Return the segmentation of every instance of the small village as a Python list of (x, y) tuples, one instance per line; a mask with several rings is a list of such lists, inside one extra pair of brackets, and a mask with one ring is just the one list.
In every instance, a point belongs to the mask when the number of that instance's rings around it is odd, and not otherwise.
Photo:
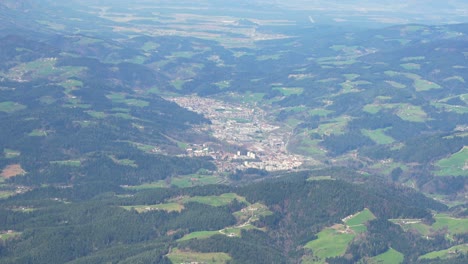
[(211, 124), (194, 128), (200, 132), (208, 134), (221, 142), (225, 142), (227, 146), (221, 147), (213, 142), (206, 142), (203, 144), (191, 144), (186, 150), (186, 156), (211, 156), (214, 160), (217, 166), (220, 171), (226, 171), (243, 170), (248, 168), (252, 168), (270, 171), (290, 170), (299, 168), (305, 162), (305, 157), (287, 152), (287, 143), (292, 132), (283, 127), (276, 126), (267, 120), (265, 111), (255, 106), (244, 104), (233, 104), (209, 98), (203, 98), (195, 96), (166, 98), (189, 110), (202, 114), (206, 118), (210, 120)]

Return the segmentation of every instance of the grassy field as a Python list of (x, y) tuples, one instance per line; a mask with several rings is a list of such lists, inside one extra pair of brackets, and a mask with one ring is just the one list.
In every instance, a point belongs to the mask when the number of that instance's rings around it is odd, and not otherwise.
[(395, 81), (384, 81), (387, 83), (391, 85), (392, 87), (400, 89), (406, 88), (406, 85), (400, 83)]
[(312, 176), (308, 178), (307, 181), (313, 181), (328, 180), (336, 180), (334, 179), (330, 176)]
[[(195, 202), (209, 205), (214, 206), (222, 206), (227, 205), (235, 199), (239, 200), (238, 201), (247, 203), (244, 197), (239, 196), (233, 193), (227, 193), (217, 196), (204, 196), (184, 197), (180, 198), (172, 199), (167, 203), (151, 205), (139, 205), (121, 206), (128, 210), (134, 209), (140, 212), (144, 212), (153, 210), (176, 211), (180, 211), (184, 209), (184, 204), (191, 202)], [(157, 184), (149, 184), (145, 185), (128, 187), (127, 188), (135, 190), (140, 190), (154, 188), (161, 188), (161, 186)]]
[(435, 216), (436, 222), (431, 226), (436, 230), (440, 230), (446, 227), (447, 227), (450, 234), (457, 234), (468, 233), (468, 218), (454, 218), (449, 215), (445, 214), (438, 214)]
[(160, 44), (150, 41), (146, 42), (145, 42), (143, 46), (140, 48), (146, 52), (147, 52), (155, 50), (160, 47)]
[(270, 60), (278, 60), (281, 56), (281, 54), (273, 54), (271, 55), (265, 55), (257, 56), (257, 60), (261, 61)]
[(133, 99), (127, 99), (123, 102), (126, 104), (130, 106), (142, 107), (146, 107), (149, 106), (149, 102), (143, 100), (135, 99), (131, 98)]
[(245, 208), (240, 211), (233, 213), (233, 214), (239, 222), (245, 222), (249, 220), (250, 218), (250, 222), (254, 222), (260, 219), (260, 217), (265, 216), (271, 215), (274, 213), (268, 209), (268, 207), (263, 204), (259, 203), (254, 203), (256, 204), (252, 204)]
[[(254, 222), (260, 219), (261, 216), (271, 215), (273, 213), (264, 205), (259, 203), (255, 203), (248, 206), (237, 212), (233, 213), (237, 220), (238, 224), (235, 226), (226, 227), (220, 230), (216, 231), (199, 231), (190, 233), (178, 240), (181, 241), (192, 239), (202, 239), (207, 238), (216, 234), (221, 234), (232, 237), (239, 237), (242, 230), (257, 229), (262, 230), (252, 224)], [(187, 202), (192, 200), (184, 198), (182, 202)], [(228, 196), (232, 196), (232, 194), (224, 194)], [(245, 198), (237, 196), (241, 200)]]
[(29, 133), (28, 136), (34, 136), (38, 137), (47, 136), (47, 132), (44, 130), (39, 129), (35, 129)]
[(367, 112), (371, 114), (375, 114), (382, 110), (384, 108), (379, 105), (375, 104), (368, 104), (363, 107), (363, 111)]
[(222, 81), (214, 83), (212, 83), (221, 89), (225, 89), (229, 87), (230, 87), (231, 84), (230, 81), (224, 80), (226, 81)]
[(213, 206), (222, 206), (230, 204), (234, 199), (236, 199), (240, 202), (246, 202), (245, 198), (238, 195), (234, 193), (226, 193), (218, 196), (197, 196), (186, 198), (182, 201), (183, 203), (192, 202), (196, 202)]
[(178, 211), (176, 212), (181, 212), (184, 208), (185, 207), (181, 204), (177, 203), (163, 203), (165, 204), (147, 205), (141, 205), (123, 206), (121, 207), (127, 210), (131, 210), (133, 209), (137, 211), (139, 213), (147, 212), (155, 210), (161, 210), (169, 212)]
[(399, 167), (404, 171), (408, 169), (408, 168), (405, 164), (397, 162), (390, 160), (381, 160), (371, 165), (369, 168), (373, 170), (377, 170), (380, 174), (390, 175), (391, 171)]
[(124, 141), (134, 146), (140, 150), (144, 152), (151, 153), (156, 149), (158, 149), (155, 146), (151, 145), (149, 145), (137, 142), (129, 141)]
[(367, 262), (370, 264), (397, 264), (402, 263), (404, 259), (404, 255), (401, 253), (391, 248), (388, 251), (372, 258)]
[(180, 188), (192, 187), (193, 186), (206, 185), (219, 183), (221, 180), (218, 176), (212, 175), (203, 175), (193, 174), (191, 175), (181, 176), (177, 177), (173, 177), (171, 180), (171, 184)]
[(220, 230), (221, 233), (230, 237), (240, 237), (241, 235), (241, 231), (243, 230), (247, 230), (258, 229), (256, 230), (260, 229), (251, 224), (247, 224), (240, 226), (230, 227)]
[(25, 79), (28, 80), (40, 78), (56, 79), (58, 81), (69, 78), (78, 76), (87, 69), (84, 67), (66, 66), (60, 67), (56, 67), (57, 58), (42, 58), (37, 60), (25, 63), (20, 64), (10, 69), (9, 70), (7, 76), (12, 79), (21, 80)]
[(333, 111), (319, 108), (315, 108), (317, 109), (313, 109), (309, 110), (308, 114), (312, 116), (326, 116), (330, 114), (331, 113), (333, 113)]
[(108, 94), (106, 97), (116, 103), (123, 103), (129, 105), (127, 106), (146, 107), (150, 104), (146, 101), (133, 98), (127, 98), (127, 95), (123, 93), (110, 93), (112, 94)]
[(9, 101), (4, 101), (6, 102), (0, 102), (0, 112), (12, 113), (16, 111), (19, 111), (27, 108), (23, 105), (18, 103)]
[(178, 79), (171, 81), (172, 86), (173, 86), (178, 90), (182, 90), (183, 86), (184, 85), (186, 81), (181, 79)]
[(43, 104), (49, 105), (56, 102), (57, 100), (51, 96), (41, 96), (39, 99), (39, 101)]
[(135, 162), (134, 160), (126, 159), (119, 159), (112, 155), (108, 157), (111, 158), (114, 163), (125, 166), (129, 166), (132, 167), (137, 168), (138, 166)]
[(135, 118), (131, 115), (126, 113), (116, 113), (114, 114), (111, 115), (119, 118), (126, 119), (128, 119), (129, 120)]
[[(125, 188), (135, 190), (139, 190), (159, 188), (167, 188), (173, 186), (180, 188), (185, 188), (194, 186), (198, 186), (221, 183), (222, 179), (215, 175), (204, 175), (192, 174), (188, 175), (173, 177), (169, 179), (135, 186), (129, 186)], [(143, 151), (151, 151), (143, 147), (142, 148)], [(150, 148), (153, 149), (153, 147)]]
[(438, 259), (436, 258), (444, 259), (448, 259), (457, 256), (461, 254), (468, 254), (468, 244), (464, 244), (462, 245), (458, 245), (445, 250), (437, 251), (428, 253), (428, 254), (423, 255), (418, 258), (419, 260), (426, 259)]
[(98, 119), (102, 119), (106, 117), (107, 116), (104, 112), (100, 112), (91, 110), (87, 111), (84, 111), (92, 117)]
[(424, 60), (425, 58), (425, 56), (417, 56), (415, 57), (405, 57), (400, 60), (404, 62), (415, 61)]
[(396, 111), (396, 115), (402, 119), (407, 121), (414, 122), (423, 122), (427, 120), (427, 115), (422, 109), (420, 106), (416, 106), (408, 104), (404, 104), (399, 107)]
[(218, 231), (196, 231), (198, 232), (193, 232), (188, 234), (177, 240), (178, 241), (184, 241), (192, 239), (203, 239), (208, 238), (216, 234), (220, 234), (220, 232)]
[(367, 136), (376, 143), (379, 144), (390, 144), (394, 142), (395, 141), (392, 137), (388, 136), (384, 133), (386, 129), (382, 129), (372, 130), (362, 129), (361, 132), (363, 135)]
[(311, 249), (315, 257), (317, 257), (321, 260), (320, 263), (325, 263), (325, 259), (329, 257), (334, 257), (341, 256), (345, 253), (349, 243), (351, 242), (355, 235), (347, 233), (342, 233), (343, 226), (340, 231), (333, 228), (327, 228), (317, 234), (318, 238), (315, 240), (308, 242), (305, 246), (306, 249)]
[(17, 157), (21, 155), (21, 152), (15, 150), (9, 149), (4, 149), (4, 154), (5, 158), (13, 158)]
[(21, 235), (21, 233), (17, 232), (10, 232), (8, 233), (4, 233), (0, 234), (0, 240), (3, 240), (4, 241), (10, 238), (16, 237)]
[(178, 52), (172, 52), (171, 56), (169, 57), (172, 58), (191, 58), (195, 55), (197, 54), (197, 53), (189, 51), (182, 51)]
[(346, 79), (347, 80), (351, 81), (359, 77), (361, 75), (357, 74), (343, 74), (343, 75)]
[(317, 59), (316, 61), (318, 64), (327, 66), (328, 65), (334, 66), (351, 65), (357, 62), (357, 60), (350, 58), (343, 57), (341, 60), (336, 60), (338, 59), (334, 56), (330, 57), (322, 57)]
[(71, 79), (69, 79), (64, 81), (60, 83), (59, 84), (59, 85), (70, 91), (76, 88), (82, 87), (83, 86), (83, 82), (79, 80)]
[(360, 90), (356, 87), (355, 83), (354, 83), (350, 81), (347, 81), (340, 84), (342, 88), (342, 89), (339, 93), (339, 94), (343, 94), (355, 92), (359, 92)]
[[(14, 191), (0, 191), (0, 199), (5, 199), (10, 197), (16, 194), (15, 193)], [(0, 177), (0, 182), (3, 182), (4, 180), (4, 178), (2, 177)]]
[(434, 89), (440, 89), (443, 88), (439, 85), (433, 82), (427, 80), (421, 79), (415, 79), (413, 84), (417, 92), (418, 91), (426, 91)]
[(454, 112), (458, 114), (467, 114), (468, 112), (468, 107), (463, 106), (459, 105), (453, 105), (437, 102), (431, 102), (431, 106), (432, 105), (437, 108), (443, 110), (443, 111)]
[(310, 131), (323, 135), (328, 136), (334, 134), (336, 135), (343, 134), (348, 123), (351, 119), (351, 117), (347, 116), (341, 116), (331, 120), (330, 121), (329, 123), (324, 123), (320, 124), (318, 128)]
[(345, 220), (346, 225), (347, 225), (356, 232), (359, 233), (364, 232), (367, 230), (365, 224), (367, 222), (376, 218), (375, 217), (374, 215), (369, 209), (365, 208), (364, 210), (354, 215), (348, 219)]
[(225, 253), (201, 253), (189, 251), (184, 251), (174, 248), (167, 256), (171, 261), (173, 263), (193, 263), (220, 264), (227, 263), (232, 259), (229, 255)]
[(323, 230), (317, 234), (318, 238), (307, 243), (304, 248), (313, 250), (313, 258), (307, 258), (303, 259), (303, 263), (325, 263), (325, 259), (329, 257), (335, 257), (344, 255), (349, 244), (357, 234), (355, 233), (361, 233), (366, 231), (365, 223), (375, 218), (371, 211), (366, 208), (362, 211), (356, 214), (343, 219), (346, 225), (338, 224)]
[(297, 95), (302, 94), (302, 93), (304, 90), (304, 88), (300, 87), (275, 87), (274, 90), (277, 90), (281, 92), (284, 96)]
[(126, 186), (125, 188), (132, 190), (138, 190), (136, 191), (143, 190), (159, 188), (165, 188), (167, 187), (165, 182), (163, 181), (158, 181), (158, 182), (142, 184), (143, 185), (131, 186)]
[(319, 145), (320, 141), (318, 140), (313, 140), (309, 138), (311, 137), (305, 136), (296, 136), (296, 139), (295, 139), (293, 144), (290, 143), (289, 147), (291, 151), (302, 155), (311, 156), (315, 157), (318, 156), (323, 157), (326, 155), (326, 151), (322, 148)]
[(405, 230), (414, 230), (424, 236), (429, 236), (434, 233), (438, 231), (446, 228), (448, 231), (448, 236), (450, 237), (456, 234), (468, 233), (468, 218), (454, 218), (449, 215), (445, 214), (436, 214), (434, 217), (436, 222), (430, 226), (423, 223), (418, 219), (393, 219), (392, 222), (398, 223)]
[(438, 168), (435, 174), (438, 176), (468, 176), (468, 147), (465, 146), (458, 152), (454, 154), (447, 158), (439, 160), (436, 164)]
[(446, 82), (447, 81), (458, 81), (462, 83), (465, 83), (465, 81), (463, 77), (459, 76), (453, 76), (451, 77), (446, 78), (442, 81)]
[[(420, 76), (416, 74), (412, 73), (402, 72), (389, 71), (385, 71), (385, 75), (392, 77), (403, 76), (413, 81), (413, 87), (414, 87), (416, 91), (420, 92), (421, 91), (427, 91), (433, 89), (438, 89), (442, 88), (441, 86), (433, 82), (424, 79)], [(413, 64), (402, 64), (407, 66), (405, 67), (415, 68), (417, 64), (411, 63)]]
[(412, 63), (407, 63), (403, 64), (400, 64), (400, 66), (407, 70), (419, 70), (421, 68), (420, 64)]

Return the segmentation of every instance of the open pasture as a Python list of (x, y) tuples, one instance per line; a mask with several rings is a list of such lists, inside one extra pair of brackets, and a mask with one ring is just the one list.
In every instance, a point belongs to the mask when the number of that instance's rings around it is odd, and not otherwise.
[(447, 214), (436, 214), (434, 217), (435, 221), (432, 225), (428, 225), (423, 223), (420, 219), (392, 219), (391, 221), (400, 225), (405, 231), (412, 230), (416, 231), (424, 236), (430, 236), (438, 231), (443, 229), (447, 229), (448, 236), (451, 237), (455, 234), (460, 234), (468, 232), (468, 218), (456, 218), (451, 216)]
[(443, 259), (448, 259), (457, 256), (461, 254), (468, 254), (468, 244), (464, 244), (462, 245), (458, 245), (445, 250), (436, 251), (428, 253), (419, 257), (418, 259), (420, 260), (427, 259), (438, 259), (436, 258)]
[(395, 140), (391, 137), (385, 134), (385, 130), (387, 129), (380, 129), (374, 130), (362, 129), (361, 132), (363, 135), (367, 136), (376, 143), (379, 144), (385, 145), (386, 144), (390, 144), (394, 142)]
[(438, 168), (435, 174), (438, 176), (468, 176), (468, 146), (464, 146), (459, 152), (453, 154), (449, 157), (444, 159), (439, 160), (436, 164)]
[(172, 263), (195, 263), (218, 264), (222, 264), (227, 263), (232, 259), (229, 255), (225, 253), (202, 253), (190, 251), (183, 251), (179, 249), (175, 248), (166, 256), (171, 260)]
[(8, 101), (4, 101), (6, 102), (0, 102), (0, 112), (12, 113), (18, 111), (25, 109), (26, 109), (26, 106), (19, 103)]
[(4, 149), (4, 154), (5, 158), (13, 158), (17, 157), (21, 155), (21, 152), (19, 151), (14, 150), (10, 149)]
[(315, 257), (317, 257), (321, 260), (320, 263), (325, 263), (325, 259), (331, 257), (335, 257), (344, 255), (349, 244), (355, 236), (354, 234), (350, 233), (346, 233), (344, 225), (336, 225), (331, 228), (327, 228), (323, 230), (317, 234), (318, 238), (307, 243), (305, 246), (306, 249), (311, 249)]
[(127, 206), (123, 206), (121, 207), (127, 210), (135, 210), (139, 213), (142, 213), (156, 210), (160, 210), (168, 212), (174, 212), (172, 211), (180, 212), (184, 209), (184, 205), (177, 203), (163, 203), (165, 204), (147, 205), (143, 205)]
[(381, 254), (371, 258), (368, 262), (370, 264), (397, 264), (402, 263), (404, 259), (404, 255), (401, 253), (397, 251), (392, 248), (389, 249), (389, 250)]

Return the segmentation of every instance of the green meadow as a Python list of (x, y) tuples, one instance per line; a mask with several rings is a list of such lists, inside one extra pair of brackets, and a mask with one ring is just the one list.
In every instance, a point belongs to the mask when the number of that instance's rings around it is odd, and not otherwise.
[(445, 250), (436, 251), (423, 255), (418, 258), (419, 260), (428, 259), (438, 259), (436, 258), (443, 259), (447, 259), (452, 258), (461, 254), (468, 254), (468, 244), (464, 244), (462, 245), (458, 245)]
[(402, 263), (404, 259), (404, 255), (401, 253), (397, 251), (392, 248), (389, 249), (389, 250), (384, 253), (381, 254), (371, 258), (368, 262), (370, 264), (397, 264)]
[(135, 210), (139, 213), (147, 212), (155, 210), (160, 210), (170, 212), (176, 211), (177, 212), (181, 212), (184, 208), (185, 207), (181, 204), (177, 203), (163, 203), (165, 204), (147, 205), (141, 205), (123, 206), (121, 207), (127, 210)]
[(234, 199), (236, 199), (240, 202), (246, 202), (245, 198), (238, 195), (234, 193), (227, 193), (217, 196), (196, 196), (182, 199), (182, 203), (195, 202), (205, 204), (212, 206), (222, 206), (230, 204)]
[(39, 137), (47, 136), (47, 132), (44, 130), (39, 129), (35, 129), (29, 133), (28, 132), (28, 136)]
[(303, 259), (304, 263), (325, 263), (326, 258), (342, 256), (345, 254), (347, 248), (350, 243), (358, 233), (366, 232), (366, 229), (365, 223), (375, 218), (371, 211), (366, 208), (364, 210), (344, 219), (345, 225), (339, 224), (326, 228), (317, 234), (318, 238), (307, 243), (303, 248), (312, 250), (313, 257), (317, 259), (309, 258)]
[(435, 221), (432, 225), (428, 225), (423, 223), (418, 219), (395, 219), (391, 220), (391, 221), (400, 225), (405, 231), (413, 230), (424, 236), (430, 236), (438, 231), (443, 229), (447, 229), (449, 238), (456, 234), (462, 234), (468, 232), (468, 218), (456, 218), (451, 216), (447, 214), (436, 214), (434, 217)]
[(8, 101), (4, 101), (6, 102), (0, 102), (0, 112), (12, 113), (18, 111), (25, 109), (26, 109), (26, 106), (19, 103)]
[(149, 105), (149, 102), (143, 100), (132, 98), (127, 98), (127, 95), (123, 93), (110, 93), (112, 94), (108, 94), (107, 97), (108, 98), (114, 102), (117, 103), (123, 103), (129, 105), (127, 106), (146, 107)]
[(0, 240), (3, 240), (4, 241), (8, 239), (16, 237), (21, 235), (21, 233), (19, 232), (10, 232), (8, 233), (1, 233), (0, 236)]
[(218, 264), (222, 264), (227, 263), (232, 259), (229, 255), (225, 253), (203, 253), (188, 251), (184, 251), (174, 248), (167, 256), (172, 263), (195, 263)]
[(392, 87), (400, 89), (406, 88), (406, 85), (400, 83), (395, 81), (384, 81), (387, 83), (391, 85)]
[(362, 129), (361, 132), (364, 135), (368, 137), (376, 143), (379, 144), (390, 144), (394, 142), (396, 141), (391, 137), (385, 134), (385, 130), (387, 129), (380, 129), (374, 130)]
[(468, 147), (464, 146), (459, 152), (453, 154), (449, 157), (444, 159), (439, 160), (436, 164), (438, 170), (434, 173), (438, 176), (468, 176)]
[(111, 158), (114, 163), (125, 166), (129, 166), (132, 167), (137, 168), (138, 166), (135, 162), (134, 160), (126, 159), (119, 159), (112, 155), (108, 157)]
[(208, 238), (212, 236), (221, 233), (218, 231), (197, 231), (188, 234), (177, 240), (178, 241), (184, 241), (192, 239), (203, 239)]
[(346, 225), (347, 225), (357, 233), (361, 233), (366, 231), (367, 229), (365, 225), (365, 223), (376, 218), (372, 212), (369, 209), (365, 208), (364, 210), (354, 215), (345, 221)]
[(284, 96), (297, 95), (301, 94), (304, 90), (304, 88), (300, 87), (275, 87), (274, 90), (277, 90), (281, 92)]
[(17, 157), (21, 155), (21, 152), (19, 151), (14, 150), (5, 148), (3, 152), (4, 152), (5, 159), (6, 158), (13, 158)]
[(421, 64), (411, 63), (406, 63), (404, 64), (400, 64), (400, 66), (407, 70), (419, 70), (421, 68), (420, 65)]
[(318, 238), (315, 240), (308, 242), (305, 246), (306, 249), (311, 249), (314, 255), (314, 257), (318, 257), (320, 259), (320, 263), (325, 263), (325, 259), (331, 257), (335, 257), (344, 255), (349, 244), (356, 235), (349, 233), (344, 233), (342, 227), (340, 231), (333, 228), (327, 228), (317, 234)]

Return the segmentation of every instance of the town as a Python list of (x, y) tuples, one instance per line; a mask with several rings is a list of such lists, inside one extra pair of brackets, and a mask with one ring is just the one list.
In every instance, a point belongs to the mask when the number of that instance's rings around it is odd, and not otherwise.
[(258, 107), (246, 104), (236, 104), (210, 98), (203, 98), (196, 96), (188, 96), (184, 97), (166, 98), (189, 110), (202, 114), (212, 123), (194, 128), (200, 132), (209, 134), (213, 137), (221, 142), (226, 143), (221, 145), (214, 142), (206, 142), (202, 144), (191, 144), (186, 150), (186, 156), (211, 156), (220, 171), (226, 171), (243, 170), (248, 168), (252, 168), (270, 171), (275, 171), (296, 169), (303, 165), (307, 158), (296, 154), (289, 153), (287, 149), (287, 145), (292, 133), (291, 129), (275, 125), (268, 121), (265, 111)]

